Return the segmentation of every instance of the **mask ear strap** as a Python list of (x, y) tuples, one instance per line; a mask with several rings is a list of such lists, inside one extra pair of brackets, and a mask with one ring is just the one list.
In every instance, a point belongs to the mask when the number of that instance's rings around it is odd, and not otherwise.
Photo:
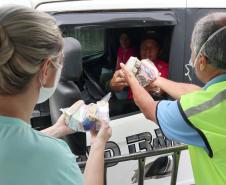
[(52, 65), (57, 69), (62, 69), (62, 65), (58, 63), (54, 62), (51, 60)]
[(50, 58), (48, 56), (48, 58), (43, 60), (40, 66), (39, 75), (38, 79), (39, 77), (39, 81), (41, 85), (41, 87), (44, 87), (43, 79), (43, 75), (45, 75), (42, 73), (46, 72), (42, 70), (45, 70), (43, 68), (45, 67), (46, 63), (46, 62), (50, 61), (52, 63)]
[(185, 66), (186, 70), (185, 77), (186, 75), (191, 83), (192, 79), (190, 75), (191, 73), (190, 74), (191, 70), (189, 66), (192, 66), (190, 64), (186, 64)]
[(39, 75), (39, 81), (42, 88), (43, 86), (43, 84), (41, 79)]
[(41, 87), (43, 87), (43, 85), (42, 78), (43, 80), (42, 76), (43, 70), (42, 72), (43, 68), (43, 62), (42, 62), (39, 69), (38, 76), (38, 80), (40, 84)]

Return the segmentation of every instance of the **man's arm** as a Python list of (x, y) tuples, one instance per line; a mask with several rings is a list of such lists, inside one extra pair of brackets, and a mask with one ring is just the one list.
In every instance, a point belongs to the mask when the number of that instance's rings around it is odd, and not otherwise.
[(157, 102), (155, 102), (153, 98), (150, 95), (139, 83), (133, 74), (128, 69), (124, 64), (121, 64), (121, 67), (125, 75), (125, 78), (129, 85), (132, 91), (134, 101), (136, 104), (140, 109), (142, 111), (146, 118), (155, 122), (156, 122), (156, 114), (155, 116), (156, 110)]
[(136, 104), (140, 109), (142, 111), (146, 118), (155, 122), (156, 122), (156, 109), (157, 103), (150, 95), (142, 86), (140, 86), (138, 81), (132, 81), (132, 80), (129, 82), (130, 86), (130, 87), (133, 93), (133, 97), (134, 101)]
[(185, 83), (181, 83), (172, 81), (162, 77), (158, 77), (153, 83), (153, 85), (157, 86), (165, 92), (170, 96), (175, 99), (178, 99), (183, 95), (197, 91), (201, 89), (202, 88), (198, 86), (193, 84)]

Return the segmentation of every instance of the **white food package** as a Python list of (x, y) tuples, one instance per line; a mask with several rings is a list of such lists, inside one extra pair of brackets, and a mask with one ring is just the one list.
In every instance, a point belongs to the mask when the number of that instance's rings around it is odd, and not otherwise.
[(151, 81), (155, 80), (160, 74), (158, 70), (152, 61), (148, 59), (142, 59), (141, 62), (138, 58), (134, 57), (130, 57), (126, 64), (126, 65), (128, 68), (135, 76), (139, 82), (141, 86), (146, 87), (150, 82)]
[(109, 104), (108, 102), (111, 96), (111, 93), (108, 93), (106, 96), (96, 103), (97, 104), (92, 103), (88, 105), (84, 104), (81, 104), (77, 109), (77, 110), (72, 113), (69, 113), (68, 108), (59, 109), (63, 112), (63, 113), (65, 117), (65, 121), (69, 128), (70, 128), (76, 132), (78, 131), (82, 131), (82, 132), (91, 130), (92, 129), (99, 130), (100, 128), (100, 123), (99, 121), (100, 119), (104, 121), (108, 124), (110, 120), (109, 113)]

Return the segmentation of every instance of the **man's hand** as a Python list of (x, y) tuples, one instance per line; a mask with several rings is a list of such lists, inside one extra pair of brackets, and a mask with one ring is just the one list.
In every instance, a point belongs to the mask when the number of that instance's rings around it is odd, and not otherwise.
[(126, 79), (125, 81), (125, 76), (121, 70), (117, 70), (117, 72), (116, 70), (110, 82), (110, 86), (111, 90), (118, 92), (116, 91), (122, 91), (125, 86), (127, 86)]
[(160, 87), (157, 86), (155, 82), (159, 79), (158, 78), (154, 80), (149, 82), (149, 85), (145, 87), (146, 91), (148, 91), (151, 95), (158, 96), (159, 96), (164, 93), (160, 88)]
[(139, 84), (138, 80), (136, 78), (132, 72), (127, 68), (127, 66), (122, 63), (120, 64), (121, 68), (121, 73), (125, 74), (124, 75), (125, 82), (130, 86), (130, 84), (134, 82)]

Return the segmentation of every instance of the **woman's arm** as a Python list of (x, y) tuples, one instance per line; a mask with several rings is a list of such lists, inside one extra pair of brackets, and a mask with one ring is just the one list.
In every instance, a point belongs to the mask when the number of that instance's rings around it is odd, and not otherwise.
[[(106, 143), (110, 137), (112, 132), (110, 127), (105, 123), (100, 121), (101, 123), (101, 128), (98, 132), (96, 131), (91, 131), (91, 141), (92, 139), (91, 147), (88, 159), (86, 165), (84, 174), (85, 180), (85, 185), (104, 185), (104, 152)], [(68, 127), (68, 131), (67, 128), (62, 126), (63, 127), (53, 125), (53, 126), (46, 129), (42, 131), (44, 133), (51, 136), (56, 137), (61, 137), (70, 131), (71, 132), (69, 128)]]
[[(105, 145), (108, 140), (111, 136), (111, 129), (108, 124), (100, 120), (99, 121), (99, 125), (100, 123), (101, 127), (99, 131), (92, 130), (91, 133), (91, 147), (84, 174), (85, 178), (85, 184), (88, 185), (104, 185), (104, 155)], [(62, 137), (66, 135), (75, 132), (69, 128), (65, 123), (65, 120), (63, 115), (62, 115), (53, 126), (50, 127), (41, 131), (43, 133), (50, 136), (55, 137)], [(79, 101), (75, 103), (69, 108), (69, 111), (75, 111), (85, 102), (81, 101)]]
[(104, 185), (104, 153), (105, 145), (108, 140), (111, 136), (111, 128), (104, 122), (101, 123), (101, 128), (98, 132), (98, 133), (95, 131), (91, 131), (91, 148), (87, 162), (84, 174), (85, 180), (85, 185)]
[[(75, 132), (67, 126), (65, 122), (65, 118), (63, 114), (62, 114), (55, 124), (50, 127), (47, 128), (43, 130), (41, 130), (41, 132), (49, 136), (56, 137), (56, 138), (60, 138), (69, 134), (71, 134)], [(84, 105), (84, 101), (80, 100), (76, 102), (69, 108), (68, 112), (71, 113), (75, 112), (83, 103)]]
[(56, 124), (53, 125), (43, 130), (41, 130), (42, 133), (49, 136), (57, 138), (61, 138), (69, 134), (71, 134), (75, 132), (69, 128), (65, 123), (64, 117), (62, 114), (58, 120), (57, 120)]

